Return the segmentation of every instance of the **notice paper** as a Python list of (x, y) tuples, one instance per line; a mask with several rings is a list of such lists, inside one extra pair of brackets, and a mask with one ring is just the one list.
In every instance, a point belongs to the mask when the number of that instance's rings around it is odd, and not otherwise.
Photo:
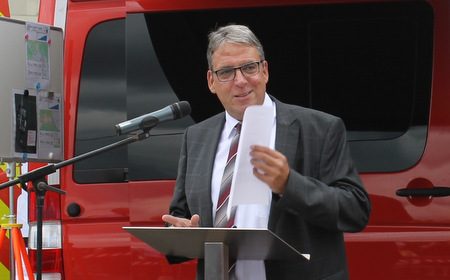
[(249, 154), (251, 145), (259, 145), (269, 147), (272, 133), (272, 129), (275, 121), (273, 108), (266, 106), (250, 106), (245, 110), (241, 131), (235, 166), (227, 212), (227, 217), (229, 218), (232, 207), (241, 204), (257, 204), (268, 205), (270, 200), (270, 193), (268, 190), (269, 186), (258, 178), (253, 173), (253, 166), (250, 162), (251, 158)]
[(51, 85), (50, 60), (50, 47), (51, 41), (49, 37), (50, 31), (50, 26), (40, 23), (26, 22), (26, 51), (25, 55), (26, 59), (26, 84), (27, 88), (41, 90), (49, 90)]

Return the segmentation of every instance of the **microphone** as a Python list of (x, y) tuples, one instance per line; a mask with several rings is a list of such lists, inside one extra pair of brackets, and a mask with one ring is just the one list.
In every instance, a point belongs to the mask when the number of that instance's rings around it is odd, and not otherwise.
[(144, 130), (148, 130), (155, 126), (161, 122), (180, 119), (190, 114), (191, 110), (190, 104), (186, 101), (180, 101), (165, 107), (164, 108), (135, 118), (118, 124), (115, 127), (117, 135), (120, 135), (135, 131), (140, 129)]

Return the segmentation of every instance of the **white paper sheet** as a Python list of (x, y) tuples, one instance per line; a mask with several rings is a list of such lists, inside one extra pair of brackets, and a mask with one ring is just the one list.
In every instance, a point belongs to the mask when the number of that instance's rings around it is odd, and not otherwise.
[(26, 47), (25, 51), (26, 63), (26, 87), (30, 89), (43, 90), (50, 90), (51, 82), (51, 76), (50, 47), (51, 41), (49, 36), (50, 32), (50, 26), (42, 23), (26, 22), (26, 32), (25, 36), (26, 40)]
[(268, 190), (268, 185), (254, 176), (253, 171), (253, 166), (250, 162), (251, 158), (249, 154), (251, 145), (258, 145), (270, 147), (270, 143), (274, 118), (273, 108), (265, 106), (249, 106), (246, 110), (244, 115), (235, 166), (230, 195), (230, 200), (228, 204), (227, 215), (229, 217), (231, 211), (231, 207), (241, 204), (256, 204), (269, 205), (270, 193)]

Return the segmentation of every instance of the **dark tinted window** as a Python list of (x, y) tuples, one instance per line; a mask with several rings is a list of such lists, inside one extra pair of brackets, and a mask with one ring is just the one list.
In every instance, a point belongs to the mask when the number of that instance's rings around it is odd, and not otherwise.
[[(152, 112), (181, 100), (191, 100), (186, 96), (180, 96), (178, 92), (172, 88), (167, 79), (168, 75), (162, 70), (159, 62), (160, 58), (153, 48), (154, 38), (151, 38), (144, 17), (140, 14), (127, 16), (127, 30), (126, 34), (127, 42), (127, 102), (129, 119), (144, 114)], [(129, 174), (130, 180), (143, 180), (174, 179), (176, 174), (182, 135), (186, 127), (195, 123), (189, 116), (176, 121), (162, 123), (152, 129), (150, 138), (146, 140), (128, 146), (129, 158)], [(174, 75), (181, 76), (185, 73), (180, 72)], [(169, 52), (161, 55), (172, 56)]]
[[(83, 64), (83, 72), (78, 118), (87, 118), (91, 123), (77, 122), (77, 153), (115, 140), (113, 127), (116, 123), (159, 109), (179, 100), (188, 100), (193, 108), (191, 116), (178, 121), (161, 124), (153, 129), (150, 139), (130, 145), (115, 155), (111, 153), (84, 165), (78, 169), (101, 168), (121, 168), (129, 171), (130, 180), (164, 179), (175, 178), (181, 135), (185, 127), (222, 111), (218, 98), (209, 92), (206, 82), (207, 65), (205, 56), (208, 32), (218, 26), (232, 22), (248, 25), (262, 41), (269, 64), (270, 78), (267, 91), (282, 101), (322, 110), (341, 117), (347, 126), (351, 152), (360, 172), (386, 172), (404, 170), (418, 162), (425, 147), (430, 102), (433, 31), (433, 11), (426, 2), (404, 2), (280, 7), (132, 14), (126, 17), (126, 30), (123, 21), (119, 21), (127, 47), (115, 29), (108, 22), (98, 26), (90, 34)], [(116, 56), (127, 53), (118, 62), (110, 66), (109, 59), (95, 55), (99, 49), (111, 48), (111, 43), (117, 44), (118, 50), (112, 52)], [(114, 117), (106, 120), (103, 116), (115, 111)], [(108, 89), (108, 102), (102, 95)], [(115, 77), (113, 90), (110, 76)], [(117, 74), (107, 74), (109, 70)]]
[[(75, 147), (76, 156), (105, 146), (118, 140), (113, 126), (127, 118), (126, 97), (125, 32), (125, 20), (116, 20), (100, 24), (92, 29), (86, 43), (82, 66), (78, 107)], [(125, 181), (128, 163), (126, 146), (79, 162), (74, 165), (74, 180), (80, 183), (93, 182)]]

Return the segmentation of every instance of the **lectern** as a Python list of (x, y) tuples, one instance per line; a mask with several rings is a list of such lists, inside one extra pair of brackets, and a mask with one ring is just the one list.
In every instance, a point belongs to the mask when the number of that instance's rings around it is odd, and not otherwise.
[(228, 280), (228, 263), (229, 259), (240, 260), (282, 260), (286, 259), (293, 260), (297, 259), (303, 261), (309, 260), (309, 255), (301, 253), (280, 238), (269, 230), (265, 229), (212, 228), (162, 227), (123, 227), (123, 229), (135, 236), (163, 254), (169, 256), (204, 259), (205, 265), (205, 280)]

